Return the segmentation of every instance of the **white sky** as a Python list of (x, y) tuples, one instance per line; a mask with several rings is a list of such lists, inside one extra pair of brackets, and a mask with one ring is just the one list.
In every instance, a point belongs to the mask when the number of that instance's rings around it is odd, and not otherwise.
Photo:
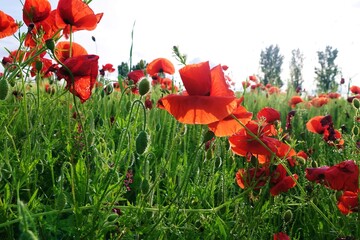
[[(172, 46), (176, 45), (180, 47), (180, 51), (188, 55), (189, 61), (209, 61), (214, 64), (224, 64), (229, 66), (229, 72), (232, 78), (239, 84), (250, 75), (260, 73), (259, 64), (261, 50), (273, 44), (279, 46), (280, 52), (284, 57), (282, 81), (286, 82), (289, 77), (289, 63), (291, 59), (291, 51), (297, 48), (301, 50), (305, 58), (303, 72), (305, 82), (303, 86), (308, 90), (315, 90), (314, 75), (314, 68), (318, 66), (317, 51), (324, 51), (327, 44), (340, 52), (335, 62), (341, 69), (347, 84), (351, 77), (353, 85), (360, 85), (360, 64), (359, 60), (360, 46), (360, 0), (253, 0), (249, 1), (231, 0), (184, 0), (180, 1), (170, 0), (94, 0), (89, 4), (95, 13), (103, 12), (104, 16), (94, 31), (79, 31), (74, 34), (74, 40), (84, 46), (89, 53), (99, 54), (100, 58), (100, 64), (111, 63), (116, 66), (123, 62), (128, 62), (131, 42), (131, 31), (135, 21), (134, 35), (133, 64), (144, 58), (147, 62), (159, 57), (165, 57), (172, 61), (176, 66), (180, 67), (172, 54)], [(22, 20), (22, 8), (19, 0), (0, 0), (0, 9), (18, 20)], [(4, 47), (12, 50), (16, 48), (16, 42), (13, 36), (0, 40), (0, 58), (6, 54)], [(57, 6), (57, 0), (50, 0), (53, 8)], [(91, 40), (91, 36), (96, 37), (96, 44)], [(116, 75), (111, 76), (115, 79)]]

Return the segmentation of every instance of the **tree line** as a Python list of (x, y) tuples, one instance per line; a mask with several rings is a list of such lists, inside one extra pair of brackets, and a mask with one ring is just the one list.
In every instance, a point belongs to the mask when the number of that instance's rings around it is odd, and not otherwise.
[[(320, 93), (326, 93), (336, 91), (339, 85), (336, 81), (337, 78), (341, 73), (338, 66), (335, 62), (338, 55), (338, 50), (330, 46), (326, 46), (325, 51), (317, 51), (318, 60), (319, 66), (315, 67), (314, 69), (316, 85), (316, 91)], [(270, 45), (260, 52), (260, 67), (262, 74), (259, 78), (264, 85), (269, 84), (275, 86), (282, 87), (284, 83), (280, 75), (282, 71), (282, 67), (284, 56), (280, 54), (280, 49), (278, 45)], [(290, 78), (288, 81), (288, 88), (301, 89), (304, 81), (302, 72), (303, 68), (304, 56), (300, 49), (295, 49), (291, 51), (290, 70)]]

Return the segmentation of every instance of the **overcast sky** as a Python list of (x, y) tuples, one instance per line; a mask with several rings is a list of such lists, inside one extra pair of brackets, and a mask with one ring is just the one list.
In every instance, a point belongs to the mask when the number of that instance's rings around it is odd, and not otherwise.
[[(183, 53), (187, 54), (190, 62), (203, 61), (209, 60), (212, 64), (224, 64), (229, 66), (228, 72), (236, 82), (241, 83), (247, 76), (260, 73), (259, 64), (261, 50), (271, 45), (278, 45), (284, 58), (282, 79), (285, 83), (289, 77), (289, 65), (292, 50), (298, 47), (305, 57), (303, 72), (305, 82), (304, 87), (308, 90), (315, 89), (314, 76), (314, 68), (318, 66), (317, 51), (324, 51), (328, 45), (339, 50), (338, 58), (335, 62), (341, 69), (347, 84), (351, 77), (353, 85), (360, 85), (360, 1), (356, 0), (253, 0), (249, 1), (223, 0), (184, 0), (180, 1), (170, 0), (133, 0), (129, 1), (111, 0), (94, 0), (89, 4), (95, 13), (103, 12), (104, 16), (95, 31), (79, 31), (74, 34), (74, 40), (85, 47), (89, 52), (100, 55), (100, 64), (111, 63), (116, 66), (123, 62), (129, 62), (132, 28), (135, 21), (134, 36), (133, 61), (135, 65), (141, 58), (148, 62), (159, 57), (166, 57), (179, 67), (172, 53), (172, 46), (177, 45)], [(22, 20), (22, 8), (19, 0), (0, 0), (0, 9), (18, 20)], [(13, 36), (0, 40), (0, 57), (5, 55), (4, 47), (12, 50), (16, 48), (16, 42)], [(57, 6), (57, 0), (50, 0), (53, 8)], [(96, 37), (96, 44), (91, 40), (91, 36)]]

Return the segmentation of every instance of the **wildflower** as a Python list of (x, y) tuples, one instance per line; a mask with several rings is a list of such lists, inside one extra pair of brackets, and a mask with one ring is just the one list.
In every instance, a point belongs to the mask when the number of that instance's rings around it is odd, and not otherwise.
[(360, 190), (359, 188), (356, 192), (350, 191), (344, 191), (343, 193), (338, 200), (337, 205), (337, 206), (341, 213), (346, 215), (347, 214), (354, 212), (358, 212), (359, 210), (359, 198), (358, 196), (360, 192)]
[(360, 87), (355, 85), (354, 85), (350, 87), (350, 91), (354, 94), (360, 94)]
[(59, 0), (57, 7), (56, 22), (57, 26), (63, 29), (63, 33), (67, 38), (70, 33), (70, 28), (72, 32), (82, 30), (94, 30), (104, 14), (102, 13), (95, 14), (91, 8), (85, 3), (81, 0)]
[(322, 184), (334, 190), (353, 191), (357, 191), (358, 187), (359, 172), (359, 168), (353, 160), (347, 160), (340, 163), (330, 167), (326, 166), (321, 167), (317, 168), (306, 168), (306, 178), (311, 181)]
[(268, 88), (268, 92), (271, 96), (273, 94), (277, 94), (281, 92), (280, 88), (279, 88), (275, 86), (271, 86)]
[(247, 111), (246, 108), (240, 105), (242, 100), (243, 99), (239, 99), (239, 105), (232, 113), (232, 114), (219, 121), (212, 123), (208, 124), (209, 129), (213, 132), (214, 132), (215, 136), (221, 137), (225, 136), (229, 136), (234, 134), (244, 127), (242, 125), (237, 122), (239, 121), (244, 125), (246, 124), (251, 120), (253, 115), (252, 113)]
[(324, 96), (322, 97), (317, 97), (313, 98), (310, 102), (311, 105), (315, 107), (320, 107), (328, 103), (329, 102), (329, 98), (328, 98)]
[(249, 75), (249, 80), (254, 82), (257, 83), (258, 81), (257, 77), (255, 75), (251, 75), (250, 77)]
[(282, 232), (278, 232), (280, 233), (276, 233), (273, 235), (273, 239), (276, 240), (290, 240), (290, 237), (286, 234)]
[(157, 58), (148, 64), (146, 68), (147, 73), (152, 76), (153, 75), (155, 75), (159, 73), (164, 74), (162, 73), (167, 73), (171, 75), (175, 73), (175, 69), (173, 64), (168, 60), (165, 58)]
[(294, 116), (295, 116), (296, 112), (297, 111), (293, 110), (291, 111), (287, 114), (286, 121), (286, 130), (290, 131), (292, 128), (291, 121)]
[[(272, 186), (270, 190), (271, 195), (274, 196), (278, 195), (283, 192), (287, 192), (290, 188), (292, 188), (297, 184), (291, 176), (286, 176), (286, 171), (283, 165), (279, 164), (274, 172), (272, 173), (270, 183)], [(298, 179), (298, 175), (294, 173), (293, 177), (297, 180)]]
[(26, 0), (24, 4), (23, 11), (23, 19), (24, 23), (28, 26), (28, 31), (25, 40), (25, 45), (29, 47), (34, 47), (40, 43), (44, 43), (48, 39), (56, 37), (60, 37), (58, 32), (59, 28), (56, 24), (55, 21), (56, 10), (51, 10), (51, 6), (49, 0)]
[[(242, 156), (246, 156), (250, 153), (258, 158), (260, 164), (264, 164), (269, 162), (271, 155), (274, 154), (280, 158), (287, 157), (285, 158), (291, 157), (296, 155), (296, 151), (288, 145), (282, 142), (277, 139), (272, 137), (273, 136), (277, 135), (277, 132), (273, 125), (274, 122), (280, 119), (280, 113), (274, 109), (270, 108), (263, 108), (257, 115), (257, 120), (252, 120), (248, 122), (245, 126), (251, 132), (247, 132), (244, 128), (235, 134), (229, 137), (230, 146), (232, 151), (236, 154)], [(263, 143), (261, 143), (251, 135), (256, 135), (256, 137)]]
[[(98, 61), (99, 57), (96, 55), (81, 55), (79, 56), (71, 57), (65, 60), (63, 64), (67, 67), (62, 67), (58, 70), (57, 75), (59, 79), (64, 78), (67, 83), (66, 88), (72, 93), (76, 96), (80, 98), (81, 102), (83, 103), (90, 98), (92, 89), (95, 84), (97, 78), (98, 72)], [(67, 68), (70, 70), (71, 74), (68, 72)]]
[(171, 94), (159, 99), (157, 106), (162, 109), (164, 109), (174, 116), (178, 121), (187, 124), (207, 124), (221, 120), (230, 115), (238, 106), (237, 100), (233, 91), (229, 89), (221, 65), (219, 65), (211, 69), (210, 68), (209, 62), (202, 62), (200, 63), (187, 65), (179, 70), (180, 76), (183, 82), (186, 91), (181, 94)]
[(341, 94), (336, 92), (331, 92), (327, 94), (330, 99), (337, 99), (341, 97)]
[[(83, 47), (79, 44), (75, 42), (63, 41), (61, 41), (57, 43), (55, 49), (55, 54), (59, 61), (62, 62), (63, 62), (70, 57), (73, 57), (82, 55), (86, 55), (88, 54), (85, 48)], [(71, 50), (70, 49), (70, 43), (71, 45)], [(71, 52), (71, 56), (70, 53), (70, 51)]]
[(239, 169), (236, 174), (236, 181), (239, 187), (243, 189), (250, 187), (252, 187), (256, 190), (260, 189), (261, 187), (265, 185), (268, 179), (269, 174), (269, 170), (268, 167), (259, 167), (257, 168), (243, 169)]
[(100, 69), (100, 73), (103, 77), (105, 74), (105, 72), (107, 72), (111, 73), (115, 71), (115, 68), (113, 68), (113, 65), (109, 63), (108, 63), (104, 65), (102, 65), (102, 69)]
[(0, 9), (0, 39), (3, 38), (10, 36), (15, 33), (18, 29), (19, 26), (18, 25), (13, 18), (2, 11)]
[(301, 103), (302, 101), (303, 103), (303, 99), (299, 96), (293, 96), (289, 101), (289, 106), (290, 104), (291, 108), (295, 108), (297, 104)]
[(307, 130), (314, 133), (323, 134), (323, 139), (330, 145), (336, 145), (337, 147), (341, 147), (344, 143), (344, 141), (340, 132), (334, 128), (331, 116), (327, 115), (328, 116), (316, 116), (310, 119), (306, 124), (306, 126)]
[(45, 19), (49, 17), (51, 10), (51, 6), (49, 1), (47, 0), (26, 0), (24, 4), (23, 11), (23, 19), (24, 23), (28, 26), (32, 23), (35, 24), (44, 21)]

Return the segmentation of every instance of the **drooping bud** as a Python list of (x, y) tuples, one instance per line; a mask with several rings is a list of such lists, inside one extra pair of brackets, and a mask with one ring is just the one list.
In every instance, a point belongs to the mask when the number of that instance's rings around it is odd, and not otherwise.
[(360, 100), (356, 98), (355, 97), (352, 101), (352, 104), (354, 108), (360, 110)]
[(7, 96), (9, 91), (9, 87), (7, 81), (5, 79), (1, 79), (0, 82), (0, 100), (5, 100)]
[(139, 88), (139, 94), (142, 96), (148, 93), (150, 89), (150, 83), (148, 79), (147, 78), (143, 78), (139, 83), (138, 90)]
[(55, 42), (51, 37), (49, 40), (48, 38), (45, 42), (46, 47), (53, 53), (54, 53), (55, 47)]
[(141, 131), (138, 135), (136, 139), (136, 152), (141, 155), (142, 154), (144, 153), (147, 147), (148, 143), (148, 136), (146, 132), (145, 131)]
[(289, 221), (290, 223), (293, 217), (293, 214), (291, 210), (289, 209), (287, 210), (286, 210), (283, 217), (284, 221), (288, 223)]

